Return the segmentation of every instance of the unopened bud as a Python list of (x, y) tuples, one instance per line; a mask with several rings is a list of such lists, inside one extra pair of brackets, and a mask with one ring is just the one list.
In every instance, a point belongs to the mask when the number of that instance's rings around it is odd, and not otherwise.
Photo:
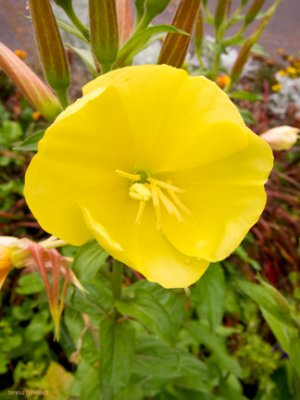
[(93, 53), (100, 64), (102, 73), (104, 73), (110, 70), (116, 59), (118, 52), (118, 45), (119, 41), (118, 36), (118, 32), (117, 13), (115, 0), (89, 0), (90, 29), (91, 45)]
[(133, 18), (131, 5), (131, 1), (129, 0), (117, 0), (116, 5), (117, 12), (118, 30), (120, 42), (122, 44), (126, 42), (130, 36), (132, 30)]
[(260, 136), (267, 141), (271, 148), (276, 151), (288, 150), (297, 142), (299, 130), (298, 128), (287, 126), (280, 126), (269, 130), (265, 132)]
[(47, 119), (51, 121), (55, 119), (56, 117), (62, 110), (58, 100), (47, 85), (41, 81), (41, 80), (18, 56), (4, 45), (0, 41), (0, 66), (8, 76), (18, 87), (22, 93), (32, 105), (37, 110)]
[(186, 32), (189, 35), (182, 35), (175, 33), (168, 33), (164, 41), (158, 60), (158, 64), (167, 64), (179, 68), (183, 65), (189, 45), (190, 39), (196, 23), (198, 14), (200, 7), (201, 0), (181, 0), (174, 16), (172, 23), (172, 25)]
[(265, 2), (265, 0), (253, 0), (253, 1), (248, 10), (245, 16), (244, 23), (245, 26), (249, 25), (256, 17), (259, 12), (263, 6)]
[(66, 91), (70, 84), (70, 75), (69, 66), (66, 54), (58, 28), (49, 0), (29, 0), (31, 15), (39, 52), (46, 78), (49, 84), (58, 94), (63, 106), (67, 106)]

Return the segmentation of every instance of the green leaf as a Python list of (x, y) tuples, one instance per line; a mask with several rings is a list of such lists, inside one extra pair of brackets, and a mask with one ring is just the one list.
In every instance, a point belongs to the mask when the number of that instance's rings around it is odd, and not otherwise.
[(99, 367), (96, 366), (92, 367), (86, 362), (81, 359), (76, 371), (74, 384), (71, 389), (71, 394), (70, 399), (73, 399), (72, 394), (75, 399), (86, 400), (98, 400), (103, 398), (100, 396), (99, 375)]
[(95, 65), (93, 57), (90, 51), (90, 50), (73, 46), (72, 45), (68, 43), (67, 45), (66, 43), (66, 47), (72, 49), (78, 56), (83, 62), (85, 66), (86, 66), (88, 70), (94, 78), (98, 76), (98, 73), (96, 68)]
[(129, 321), (118, 322), (109, 318), (104, 318), (100, 324), (100, 333), (101, 353), (100, 376), (103, 399), (110, 400), (114, 400), (117, 393), (127, 387), (130, 379), (132, 363), (134, 358), (135, 340), (135, 332)]
[(38, 143), (42, 138), (44, 136), (45, 130), (41, 130), (32, 135), (28, 137), (22, 142), (18, 145), (13, 148), (13, 150), (22, 151), (37, 151), (37, 147)]
[(42, 292), (44, 290), (44, 286), (40, 276), (38, 272), (32, 272), (34, 273), (27, 274), (20, 277), (18, 281), (18, 286), (16, 289), (16, 293), (26, 295), (28, 295)]
[(134, 381), (143, 382), (142, 386), (144, 393), (144, 398), (149, 397), (161, 392), (162, 387), (164, 387), (173, 380), (175, 386), (182, 387), (194, 387), (201, 388), (204, 392), (210, 389), (215, 383), (216, 374), (211, 370), (201, 361), (196, 358), (183, 349), (173, 347), (160, 339), (144, 335), (140, 335), (137, 339), (136, 350), (133, 367), (133, 377)]
[(49, 366), (45, 375), (39, 384), (39, 387), (45, 389), (46, 393), (44, 397), (45, 400), (68, 400), (69, 398), (70, 389), (74, 379), (73, 375), (65, 370), (61, 365), (53, 361), (51, 361)]
[(196, 305), (197, 312), (200, 319), (205, 318), (209, 323), (212, 332), (215, 332), (217, 328), (220, 324), (223, 316), (224, 310), (225, 282), (224, 274), (223, 270), (219, 264), (212, 264), (208, 269), (192, 290), (191, 295), (192, 302)]
[(291, 363), (295, 369), (298, 375), (298, 378), (300, 378), (300, 341), (299, 337), (291, 338), (290, 343), (289, 354)]
[(246, 124), (252, 124), (252, 125), (257, 123), (257, 122), (252, 113), (248, 110), (243, 108), (239, 108), (239, 110)]
[(257, 303), (260, 308), (264, 308), (276, 318), (278, 319), (283, 323), (287, 324), (288, 326), (295, 327), (295, 323), (290, 314), (290, 310), (288, 304), (281, 294), (274, 288), (270, 287), (270, 290), (265, 286), (260, 285), (252, 283), (239, 279), (236, 280), (238, 286), (244, 293), (250, 297)]
[(259, 101), (262, 100), (262, 96), (260, 94), (243, 91), (236, 91), (229, 94), (230, 98), (240, 100), (247, 100), (253, 102)]
[(168, 310), (157, 300), (157, 298), (150, 293), (144, 290), (138, 290), (132, 300), (126, 302), (124, 301), (117, 301), (115, 305), (119, 312), (129, 316), (135, 318), (144, 325), (146, 329), (150, 329), (161, 337), (169, 342), (174, 342), (174, 326)]
[(124, 46), (119, 52), (118, 57), (116, 63), (117, 65), (121, 65), (125, 64), (128, 60), (133, 58), (133, 56), (143, 49), (144, 49), (149, 40), (155, 36), (159, 37), (163, 34), (168, 32), (175, 33), (183, 35), (188, 35), (186, 32), (171, 25), (156, 25), (137, 32), (130, 38)]
[(297, 337), (298, 333), (297, 329), (290, 326), (282, 323), (281, 320), (276, 317), (271, 313), (264, 308), (262, 307), (261, 309), (263, 316), (268, 324), (274, 335), (278, 341), (280, 345), (283, 350), (284, 351), (289, 354), (290, 350), (290, 346), (291, 340)]
[(3, 121), (0, 127), (0, 150), (3, 149), (10, 149), (11, 145), (15, 142), (22, 137), (23, 133), (21, 126), (17, 122), (11, 121)]
[(79, 290), (75, 290), (68, 300), (68, 304), (78, 311), (87, 314), (97, 320), (99, 320), (104, 313), (108, 313), (112, 311), (112, 307), (113, 305), (112, 300), (111, 285), (108, 279), (102, 276), (98, 277), (100, 278), (95, 278), (88, 283), (84, 280), (84, 287), (87, 291), (87, 293), (83, 293)]
[(72, 268), (74, 272), (80, 281), (90, 282), (96, 275), (103, 265), (105, 265), (105, 262), (108, 256), (106, 252), (102, 249), (96, 241), (90, 241), (79, 248), (79, 250), (74, 260)]
[(188, 321), (185, 325), (188, 332), (200, 343), (206, 346), (213, 354), (213, 356), (217, 361), (221, 369), (230, 372), (238, 377), (242, 377), (242, 371), (240, 366), (237, 360), (233, 357), (227, 354), (226, 348), (218, 337), (212, 334), (212, 332), (203, 324), (198, 322), (192, 321)]
[(59, 28), (68, 33), (76, 37), (82, 41), (83, 42), (88, 43), (88, 41), (84, 36), (77, 28), (70, 24), (58, 18), (56, 18), (57, 23)]

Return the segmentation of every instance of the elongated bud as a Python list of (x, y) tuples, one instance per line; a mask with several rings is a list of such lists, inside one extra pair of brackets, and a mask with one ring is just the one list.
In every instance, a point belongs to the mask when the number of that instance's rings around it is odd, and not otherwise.
[(217, 5), (214, 18), (215, 26), (218, 27), (222, 24), (226, 15), (228, 0), (219, 0), (217, 4)]
[(200, 60), (201, 57), (201, 51), (204, 33), (203, 13), (202, 10), (202, 9), (200, 5), (196, 24), (194, 39), (195, 37), (195, 47), (197, 55)]
[(118, 29), (116, 5), (115, 0), (89, 0), (90, 28), (91, 44), (94, 55), (100, 64), (102, 73), (109, 71), (116, 59), (118, 52)]
[(240, 51), (236, 60), (232, 68), (231, 74), (230, 79), (231, 77), (231, 86), (238, 80), (248, 59), (251, 52), (251, 50), (254, 45), (258, 40), (266, 26), (270, 18), (266, 18), (260, 26), (257, 31), (252, 34), (246, 41), (240, 50)]
[(117, 0), (116, 4), (117, 12), (118, 30), (120, 42), (121, 44), (125, 43), (130, 36), (132, 30), (133, 18), (132, 14), (131, 1), (129, 0)]
[(198, 14), (200, 8), (201, 0), (181, 0), (181, 1), (176, 11), (172, 24), (176, 27), (181, 29), (190, 35), (188, 36), (170, 33), (167, 35), (162, 47), (159, 57), (158, 64), (166, 64), (180, 68), (183, 65), (186, 55), (190, 41), (190, 38), (195, 26)]
[(61, 93), (65, 93), (70, 84), (70, 72), (66, 54), (58, 28), (49, 0), (29, 0), (31, 15), (39, 52), (46, 78), (49, 84), (58, 94), (64, 106), (66, 105), (67, 101)]
[(245, 26), (249, 25), (256, 17), (259, 12), (263, 6), (265, 2), (265, 0), (253, 0), (253, 1), (248, 10), (245, 16), (244, 23)]
[(247, 40), (242, 47), (240, 51), (237, 59), (232, 69), (231, 74), (231, 80), (230, 87), (237, 81), (240, 76), (243, 69), (249, 57), (251, 50), (253, 46), (258, 40), (266, 27), (269, 21), (274, 14), (277, 8), (281, 1), (282, 0), (277, 0), (267, 11), (263, 20), (257, 31), (252, 34)]
[(36, 109), (47, 119), (51, 121), (55, 119), (56, 117), (62, 110), (58, 100), (47, 85), (41, 81), (41, 79), (17, 56), (13, 52), (0, 42), (0, 66), (8, 76), (18, 87), (22, 93), (32, 105)]

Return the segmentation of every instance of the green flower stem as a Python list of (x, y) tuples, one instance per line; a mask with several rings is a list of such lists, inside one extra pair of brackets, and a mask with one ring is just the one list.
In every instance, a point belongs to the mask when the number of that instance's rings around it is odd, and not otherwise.
[(69, 105), (68, 93), (66, 88), (62, 88), (64, 89), (58, 90), (56, 92), (57, 96), (61, 104), (64, 109)]
[(73, 7), (72, 4), (71, 4), (64, 8), (64, 10), (65, 12), (73, 24), (82, 34), (89, 42), (89, 31), (85, 25), (80, 20), (75, 12)]
[(216, 50), (215, 55), (213, 68), (212, 75), (212, 79), (215, 80), (219, 72), (221, 59), (221, 53), (222, 55), (221, 46), (224, 38), (225, 28), (223, 24), (222, 25), (218, 27), (216, 34)]
[(113, 260), (112, 279), (112, 290), (113, 300), (115, 301), (120, 299), (121, 297), (122, 291), (123, 273), (123, 269), (124, 267), (122, 263), (116, 260)]

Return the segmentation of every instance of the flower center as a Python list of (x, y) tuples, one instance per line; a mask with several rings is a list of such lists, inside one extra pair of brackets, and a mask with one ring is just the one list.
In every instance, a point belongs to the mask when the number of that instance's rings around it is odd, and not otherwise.
[(182, 210), (186, 215), (191, 215), (190, 210), (186, 208), (178, 196), (178, 194), (186, 192), (185, 191), (176, 187), (169, 181), (165, 182), (154, 178), (143, 171), (139, 171), (136, 173), (128, 173), (120, 170), (116, 170), (117, 174), (134, 182), (130, 185), (129, 192), (129, 196), (133, 199), (139, 201), (139, 207), (136, 219), (136, 224), (140, 224), (145, 209), (147, 204), (152, 204), (154, 208), (156, 216), (156, 223), (157, 229), (161, 230), (161, 210), (163, 206), (168, 213), (174, 216), (178, 221), (182, 222), (183, 218), (181, 214)]

